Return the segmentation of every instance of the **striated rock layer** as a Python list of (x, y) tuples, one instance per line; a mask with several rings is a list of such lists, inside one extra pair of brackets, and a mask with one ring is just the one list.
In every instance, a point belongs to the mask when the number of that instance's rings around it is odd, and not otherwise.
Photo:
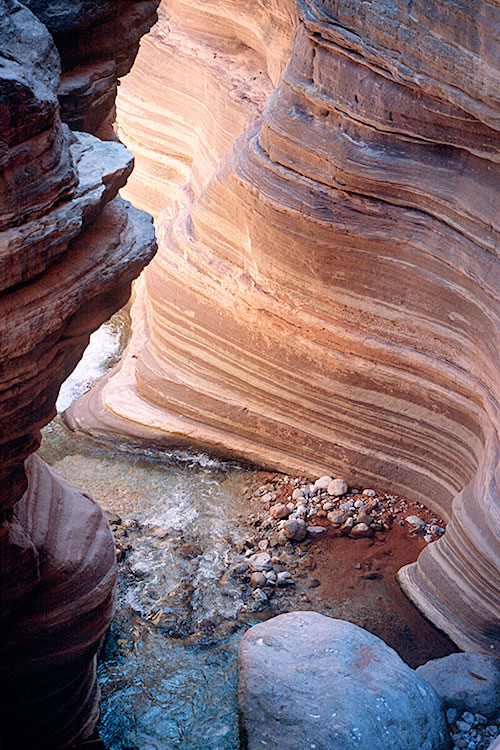
[(155, 239), (150, 217), (116, 196), (132, 170), (133, 158), (121, 143), (103, 143), (87, 133), (73, 133), (61, 123), (57, 94), (60, 59), (48, 30), (17, 0), (0, 0), (0, 543), (0, 744), (2, 748), (61, 748), (91, 736), (98, 716), (98, 692), (95, 674), (95, 654), (114, 613), (115, 554), (113, 540), (103, 512), (89, 497), (59, 478), (33, 453), (40, 442), (40, 428), (53, 419), (58, 388), (79, 360), (92, 332), (127, 300), (132, 281), (155, 251)]
[(58, 92), (62, 120), (75, 129), (102, 135), (110, 135), (107, 126), (109, 119), (113, 116), (118, 77), (125, 75), (130, 70), (137, 52), (140, 39), (156, 21), (156, 10), (160, 0), (37, 0), (25, 0), (23, 4), (29, 7), (38, 17), (51, 33), (61, 58), (62, 69)]
[[(138, 177), (129, 187), (158, 210), (161, 197), (168, 202), (184, 176), (190, 181), (175, 193), (175, 203), (158, 218), (160, 252), (145, 274), (133, 312), (135, 335), (119, 370), (69, 412), (68, 423), (99, 434), (125, 433), (163, 443), (195, 445), (282, 469), (314, 475), (335, 470), (356, 483), (380, 485), (421, 500), (448, 519), (447, 534), (399, 573), (403, 587), (425, 614), (464, 648), (496, 653), (500, 646), (499, 359), (498, 353), (500, 270), (498, 257), (500, 113), (498, 81), (500, 5), (486, 1), (447, 3), (430, 0), (400, 2), (349, 0), (299, 0), (297, 28), (288, 66), (258, 120), (242, 133), (243, 117), (230, 133), (207, 124), (221, 97), (233, 107), (231, 88), (211, 93), (210, 102), (188, 100), (181, 70), (162, 76), (156, 57), (176, 41), (166, 28), (145, 44), (137, 62), (144, 81), (152, 74), (151, 96), (140, 94), (133, 72), (118, 110), (120, 132), (134, 133), (133, 113), (152, 111), (166, 132), (165, 163), (176, 162), (168, 190), (168, 168), (151, 169), (151, 152), (163, 146), (146, 135), (146, 125), (138, 126)], [(258, 56), (273, 85), (287, 49), (275, 8), (291, 10), (284, 2), (248, 15), (247, 2), (224, 2), (214, 7), (201, 1), (185, 12), (184, 25), (207, 50), (234, 40)], [(163, 2), (175, 29), (181, 3)], [(179, 118), (186, 126), (174, 148), (172, 132)], [(202, 59), (197, 72), (202, 90), (209, 75)], [(240, 92), (240, 113), (247, 103)], [(228, 140), (239, 138), (227, 152)]]

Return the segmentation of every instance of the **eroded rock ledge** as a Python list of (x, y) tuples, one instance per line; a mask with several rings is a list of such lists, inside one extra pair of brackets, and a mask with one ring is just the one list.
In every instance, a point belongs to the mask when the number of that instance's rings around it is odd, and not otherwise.
[[(211, 90), (209, 100), (188, 97), (181, 71), (161, 77), (160, 56), (183, 54), (175, 39), (183, 7), (184, 29), (205, 51), (235, 43), (259, 60), (267, 87), (275, 85), (293, 25), (276, 22), (293, 9), (290, 3), (259, 4), (252, 14), (245, 2), (223, 2), (214, 7), (163, 0), (159, 28), (144, 46), (137, 63), (142, 78), (152, 75), (151, 94), (139, 90), (133, 72), (118, 107), (119, 129), (139, 144), (137, 180), (129, 186), (158, 212), (162, 194), (175, 203), (158, 217), (160, 252), (145, 274), (134, 309), (134, 335), (123, 365), (67, 415), (71, 425), (102, 434), (120, 432), (169, 444), (190, 444), (298, 473), (316, 475), (333, 470), (366, 485), (382, 484), (398, 493), (419, 499), (449, 520), (447, 533), (400, 573), (401, 584), (419, 607), (463, 648), (497, 653), (500, 646), (499, 361), (498, 352), (500, 273), (498, 254), (499, 117), (498, 66), (500, 6), (481, 0), (474, 4), (415, 0), (409, 3), (299, 0), (297, 29), (289, 64), (255, 125), (250, 121), (260, 110), (260, 99), (224, 86)], [(165, 131), (155, 140), (134, 124), (135, 113), (152, 111)], [(241, 115), (232, 130), (217, 113), (237, 103)], [(192, 60), (190, 77), (197, 75), (202, 90), (211, 70)], [(182, 118), (186, 128), (173, 143), (173, 123)], [(161, 153), (164, 165), (153, 169), (152, 151)]]
[(140, 39), (156, 21), (156, 10), (160, 0), (72, 0), (25, 0), (24, 4), (30, 8), (50, 31), (60, 55), (62, 67), (58, 93), (62, 120), (70, 125), (71, 129), (98, 134), (102, 137), (111, 136), (110, 125), (113, 118), (118, 79), (129, 71), (137, 53)]
[(87, 133), (72, 133), (61, 121), (57, 96), (60, 66), (58, 53), (47, 30), (25, 6), (15, 0), (0, 0), (0, 604), (0, 743), (3, 748), (65, 747), (91, 736), (98, 717), (98, 691), (95, 674), (95, 654), (114, 612), (115, 552), (108, 524), (98, 504), (57, 476), (33, 453), (39, 445), (40, 429), (53, 418), (59, 386), (79, 361), (91, 333), (129, 298), (131, 283), (155, 252), (155, 239), (150, 217), (116, 196), (132, 170), (133, 156), (119, 143), (104, 143)]

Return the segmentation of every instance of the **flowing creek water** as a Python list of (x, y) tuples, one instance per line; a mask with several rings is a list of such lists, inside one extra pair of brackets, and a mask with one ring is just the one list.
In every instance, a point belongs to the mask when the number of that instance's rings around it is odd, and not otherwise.
[[(365, 540), (347, 543), (333, 573), (325, 543), (317, 543), (318, 561), (308, 564), (318, 578), (330, 578), (337, 585), (314, 598), (318, 580), (312, 580), (311, 588), (285, 594), (263, 609), (253, 602), (249, 585), (228, 573), (228, 565), (237, 558), (235, 550), (250, 532), (246, 521), (253, 508), (252, 491), (270, 478), (270, 474), (213, 459), (203, 454), (193, 454), (87, 439), (69, 432), (58, 417), (44, 431), (40, 454), (56, 471), (97, 499), (108, 513), (118, 515), (123, 522), (116, 527), (129, 547), (119, 565), (117, 616), (107, 640), (98, 672), (103, 697), (100, 732), (109, 750), (235, 750), (239, 747), (237, 705), (237, 649), (242, 633), (254, 623), (286, 609), (310, 608), (351, 619), (394, 642), (404, 640), (417, 662), (449, 652), (453, 647), (419, 615), (398, 589), (393, 573), (401, 563), (391, 551), (391, 574), (385, 583), (382, 574), (359, 575), (352, 553), (367, 560), (367, 569), (383, 570), (380, 556), (389, 554)], [(121, 311), (93, 335), (81, 363), (61, 389), (57, 408), (62, 411), (118, 360), (128, 336), (128, 315)]]
[[(261, 473), (198, 454), (152, 450), (124, 444), (108, 444), (71, 434), (57, 417), (44, 431), (40, 455), (60, 474), (93, 496), (107, 511), (136, 522), (128, 531), (134, 546), (119, 565), (117, 617), (109, 636), (98, 672), (103, 696), (100, 732), (109, 750), (237, 749), (236, 658), (240, 634), (259, 617), (247, 609), (241, 593), (242, 586), (233, 580), (221, 584), (232, 548), (227, 539), (236, 541), (244, 534), (237, 518), (249, 508), (242, 495), (247, 488), (261, 483)], [(118, 360), (128, 336), (128, 316), (122, 310), (94, 334), (81, 362), (62, 387), (57, 406), (61, 412)]]

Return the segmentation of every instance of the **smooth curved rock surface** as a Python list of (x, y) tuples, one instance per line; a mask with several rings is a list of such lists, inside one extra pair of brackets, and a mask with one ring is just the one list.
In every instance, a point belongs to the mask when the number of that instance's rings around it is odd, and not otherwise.
[[(2, 747), (25, 748), (47, 747), (48, 737), (53, 748), (67, 746), (69, 739), (75, 742), (90, 736), (98, 718), (98, 688), (95, 677), (95, 654), (114, 614), (116, 565), (114, 544), (108, 524), (100, 506), (70, 484), (56, 475), (35, 455), (25, 461), (30, 487), (15, 507), (14, 517), (9, 526), (9, 533), (29, 542), (31, 554), (36, 562), (36, 574), (30, 582), (31, 594), (20, 597), (18, 588), (14, 587), (16, 609), (22, 606), (22, 614), (11, 613), (7, 628), (3, 629), (0, 647), (0, 681), (3, 688), (0, 715)], [(14, 593), (2, 580), (2, 592)], [(5, 569), (3, 565), (0, 577), (4, 577)]]
[(53, 418), (59, 387), (79, 360), (93, 331), (128, 300), (131, 283), (155, 252), (155, 239), (150, 217), (116, 196), (132, 170), (133, 158), (121, 143), (103, 143), (87, 133), (73, 133), (61, 122), (58, 103), (59, 57), (48, 30), (17, 0), (0, 0), (0, 745), (4, 750), (67, 747), (91, 736), (98, 717), (98, 692), (95, 670), (95, 654), (114, 612), (115, 556), (114, 543), (102, 511), (89, 497), (59, 478), (33, 453), (39, 445), (40, 429)]
[(468, 653), (461, 652), (438, 659), (434, 659), (418, 667), (417, 672), (431, 684), (443, 701), (445, 708), (456, 708), (460, 714), (467, 711), (489, 717), (496, 717), (500, 711), (500, 659), (482, 654)]
[(242, 745), (245, 750), (270, 749), (305, 750), (312, 747), (320, 750), (444, 750), (450, 747), (446, 722), (440, 700), (432, 687), (401, 660), (399, 656), (380, 639), (352, 623), (327, 617), (314, 612), (291, 612), (251, 627), (240, 641), (238, 696)]
[[(69, 412), (71, 425), (102, 434), (119, 432), (165, 444), (190, 445), (288, 471), (316, 475), (334, 472), (357, 484), (385, 487), (420, 500), (448, 520), (447, 533), (399, 573), (403, 588), (428, 617), (465, 649), (500, 653), (499, 359), (498, 354), (500, 271), (498, 256), (499, 206), (499, 89), (500, 7), (485, 0), (452, 4), (423, 0), (408, 3), (300, 0), (296, 34), (289, 64), (256, 123), (226, 136), (205, 128), (204, 103), (185, 102), (186, 83), (179, 71), (163, 85), (182, 94), (180, 107), (171, 93), (173, 123), (186, 111), (197, 114), (202, 140), (195, 165), (189, 132), (180, 136), (170, 193), (168, 170), (152, 171), (150, 157), (138, 146), (138, 179), (130, 188), (158, 209), (159, 196), (170, 198), (183, 178), (190, 181), (175, 193), (175, 203), (158, 217), (159, 254), (146, 273), (134, 306), (134, 333), (127, 357), (116, 373)], [(267, 60), (281, 60), (283, 26), (274, 26), (269, 11), (266, 43), (258, 52), (264, 70)], [(200, 1), (192, 12), (196, 30), (207, 24), (206, 51), (214, 44), (216, 11)], [(120, 132), (132, 131), (133, 105), (143, 105), (124, 79), (129, 103), (118, 110)], [(155, 68), (151, 102), (162, 84), (153, 56), (140, 62), (143, 79)], [(248, 17), (249, 32), (231, 26), (231, 33), (244, 46), (263, 24)], [(168, 124), (167, 102), (160, 102), (157, 117)], [(176, 13), (181, 4), (163, 1), (162, 11)], [(168, 36), (153, 41), (158, 49), (168, 45)]]
[(261, 111), (289, 56), (295, 19), (295, 0), (243, 0), (224, 0), (214, 3), (163, 0), (158, 11), (159, 21), (144, 39), (132, 71), (122, 82), (117, 95), (117, 117), (115, 129), (121, 141), (131, 149), (136, 157), (136, 170), (122, 194), (140, 208), (145, 208), (155, 216), (174, 200), (178, 187), (189, 181), (197, 196), (208, 183), (223, 156), (235, 140)]

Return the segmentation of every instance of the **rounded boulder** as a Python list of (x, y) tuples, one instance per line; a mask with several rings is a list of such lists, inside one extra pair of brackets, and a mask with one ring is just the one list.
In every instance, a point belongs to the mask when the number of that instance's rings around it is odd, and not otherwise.
[(307, 611), (299, 611), (278, 616), (249, 629), (240, 643), (238, 693), (242, 747), (246, 750), (283, 750), (406, 750), (448, 750), (450, 746), (446, 722), (439, 697), (428, 683), (402, 661), (396, 652), (375, 636), (351, 623)]

